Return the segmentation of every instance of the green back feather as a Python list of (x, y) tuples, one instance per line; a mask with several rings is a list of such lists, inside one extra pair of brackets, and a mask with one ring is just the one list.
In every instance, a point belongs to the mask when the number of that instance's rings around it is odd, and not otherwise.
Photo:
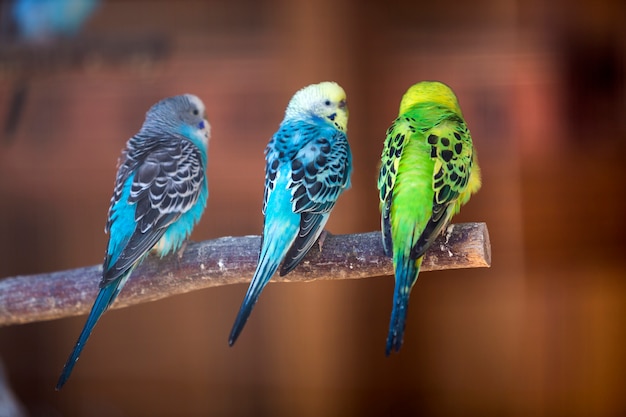
[[(428, 247), (459, 209), (480, 186), (480, 175), (477, 167), (470, 133), (463, 119), (453, 93), (441, 83), (428, 83), (427, 92), (420, 94), (414, 85), (402, 99), (401, 114), (388, 129), (382, 156), (378, 184), (382, 215), (383, 240), (387, 253), (410, 250), (412, 259), (420, 258)], [(432, 94), (433, 90), (439, 93), (448, 90), (449, 94)]]

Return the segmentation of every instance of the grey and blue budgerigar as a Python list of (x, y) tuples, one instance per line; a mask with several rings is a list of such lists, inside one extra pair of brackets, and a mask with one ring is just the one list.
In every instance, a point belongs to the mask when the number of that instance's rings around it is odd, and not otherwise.
[(128, 141), (119, 162), (119, 166), (105, 230), (109, 235), (99, 292), (76, 344), (66, 363), (56, 386), (57, 391), (66, 383), (97, 321), (114, 301), (134, 269), (152, 251), (162, 257), (170, 253), (179, 251), (201, 217), (208, 199), (208, 188), (206, 175), (208, 142), (210, 135), (210, 126), (206, 118), (205, 107), (202, 101), (194, 95), (187, 94), (164, 99), (151, 107), (139, 132)]
[(284, 119), (266, 147), (266, 169), (263, 211), (265, 217), (261, 250), (257, 268), (230, 333), (229, 342), (231, 346), (235, 343), (263, 289), (282, 263), (280, 275), (285, 275), (297, 266), (318, 239), (340, 194), (350, 186), (350, 177), (352, 168), (351, 153), (346, 134), (347, 130), (348, 113), (345, 91), (335, 82), (323, 82), (300, 89), (289, 102)]

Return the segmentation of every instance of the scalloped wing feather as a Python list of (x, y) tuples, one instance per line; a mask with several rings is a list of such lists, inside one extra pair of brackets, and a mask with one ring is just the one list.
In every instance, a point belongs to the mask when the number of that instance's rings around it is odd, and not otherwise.
[(431, 217), (418, 240), (411, 250), (411, 258), (415, 259), (421, 257), (458, 210), (457, 199), (467, 189), (473, 164), (473, 146), (469, 131), (464, 121), (456, 115), (449, 115), (440, 123), (424, 132), (427, 141), (430, 146), (430, 156), (434, 159), (433, 182), (432, 182), (434, 193)]
[[(200, 152), (197, 147), (187, 140), (183, 140), (162, 144), (145, 153), (139, 161), (135, 158), (128, 158), (120, 168), (106, 229), (111, 229), (114, 222), (126, 222), (129, 226), (117, 229), (116, 241), (122, 243), (113, 248), (109, 247), (104, 264), (106, 268), (100, 285), (104, 286), (120, 276), (136, 262), (145, 256), (161, 238), (169, 226), (195, 205), (199, 198), (205, 177)], [(133, 218), (125, 218), (115, 215), (122, 210), (131, 210)], [(131, 216), (127, 211), (126, 216)]]

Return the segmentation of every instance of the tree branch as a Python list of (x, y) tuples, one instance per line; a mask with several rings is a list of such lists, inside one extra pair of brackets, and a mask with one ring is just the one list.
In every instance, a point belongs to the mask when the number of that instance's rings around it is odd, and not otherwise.
[[(133, 273), (112, 308), (120, 308), (188, 292), (215, 286), (250, 282), (256, 267), (260, 245), (260, 236), (226, 237), (199, 243), (190, 243), (180, 260), (176, 254), (162, 259), (150, 256)], [(88, 313), (96, 296), (101, 275), (101, 265), (36, 275), (12, 277), (0, 280), (0, 325), (20, 324)], [(319, 252), (317, 244), (296, 269), (284, 277), (274, 276), (273, 282), (299, 282), (326, 279), (354, 279), (393, 274), (392, 261), (383, 254), (380, 232), (349, 235), (327, 235)], [(490, 241), (485, 223), (452, 224), (435, 242), (425, 256), (421, 271), (463, 268), (489, 267), (491, 263)]]

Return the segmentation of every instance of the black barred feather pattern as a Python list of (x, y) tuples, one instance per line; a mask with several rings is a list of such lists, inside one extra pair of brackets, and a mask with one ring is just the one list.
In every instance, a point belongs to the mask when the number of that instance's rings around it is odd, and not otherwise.
[(381, 203), (381, 225), (385, 252), (390, 255), (392, 251), (391, 224), (389, 215), (398, 166), (404, 147), (409, 140), (425, 140), (430, 147), (430, 156), (435, 162), (433, 185), (434, 193), (431, 218), (411, 252), (411, 258), (415, 259), (422, 256), (451, 218), (455, 201), (467, 186), (472, 166), (473, 148), (470, 133), (463, 119), (448, 109), (440, 107), (438, 120), (404, 115), (397, 118), (388, 129), (382, 154), (378, 181), (379, 195)]
[(300, 230), (289, 250), (280, 271), (280, 275), (285, 275), (296, 267), (318, 238), (340, 194), (350, 186), (351, 154), (345, 133), (330, 127), (326, 127), (304, 122), (298, 122), (279, 129), (266, 148), (266, 181), (263, 212), (265, 212), (269, 194), (273, 191), (278, 170), (281, 164), (290, 164), (291, 177), (288, 186), (291, 190), (293, 212), (301, 214)]
[(330, 140), (324, 137), (313, 140), (299, 150), (291, 161), (292, 173), (291, 182), (289, 186), (292, 190), (294, 212), (299, 213), (308, 212), (323, 213), (330, 212), (336, 202), (339, 195), (348, 185), (349, 171), (349, 151), (347, 139), (343, 132), (336, 131), (334, 135)]
[(114, 206), (120, 199), (131, 173), (135, 173), (131, 186), (128, 203), (136, 204), (135, 217), (136, 227), (122, 252), (114, 264), (110, 264), (110, 260), (107, 255), (104, 263), (107, 267), (100, 285), (104, 286), (120, 276), (159, 241), (169, 226), (197, 202), (205, 176), (200, 151), (194, 144), (185, 139), (172, 136), (167, 140), (153, 141), (149, 144), (142, 142), (139, 134), (130, 140), (128, 148), (123, 155), (124, 161), (119, 170), (109, 212), (106, 230), (108, 231), (113, 220), (112, 214)]
[(381, 203), (389, 200), (394, 186), (397, 173), (397, 165), (403, 151), (404, 146), (407, 142), (404, 128), (408, 127), (411, 132), (416, 132), (415, 127), (402, 118), (397, 118), (388, 129), (386, 133), (386, 137), (381, 157), (381, 165), (378, 180), (379, 195)]
[(177, 143), (173, 143), (163, 146), (149, 154), (144, 161), (137, 169), (131, 189), (129, 203), (137, 203), (138, 207), (143, 204), (143, 209), (137, 209), (136, 221), (141, 232), (144, 233), (152, 228), (159, 228), (167, 226), (181, 214), (189, 210), (197, 201), (201, 184), (204, 179), (200, 153), (196, 146), (185, 139)]
[(383, 241), (383, 248), (387, 256), (393, 256), (390, 210), (393, 198), (393, 190), (397, 174), (398, 163), (403, 151), (404, 146), (408, 141), (406, 138), (405, 128), (408, 127), (411, 132), (416, 132), (415, 127), (402, 118), (397, 118), (387, 130), (381, 158), (381, 166), (379, 171), (378, 184), (381, 214), (381, 226)]
[(422, 256), (449, 222), (454, 214), (455, 203), (459, 196), (467, 187), (472, 166), (473, 154), (473, 147), (469, 130), (462, 118), (455, 114), (447, 114), (445, 118), (438, 124), (424, 133), (431, 148), (431, 158), (435, 159), (433, 182), (434, 193), (431, 217), (420, 237), (411, 250), (411, 258), (416, 259)]
[(294, 212), (299, 213), (308, 212), (321, 213), (330, 212), (340, 194), (350, 186), (351, 154), (348, 142), (345, 133), (334, 129), (303, 122), (279, 130), (274, 136), (266, 148), (266, 174), (263, 213), (265, 213), (268, 195), (274, 188), (275, 179), (280, 164), (285, 163), (291, 164), (291, 179), (289, 186), (292, 190)]

